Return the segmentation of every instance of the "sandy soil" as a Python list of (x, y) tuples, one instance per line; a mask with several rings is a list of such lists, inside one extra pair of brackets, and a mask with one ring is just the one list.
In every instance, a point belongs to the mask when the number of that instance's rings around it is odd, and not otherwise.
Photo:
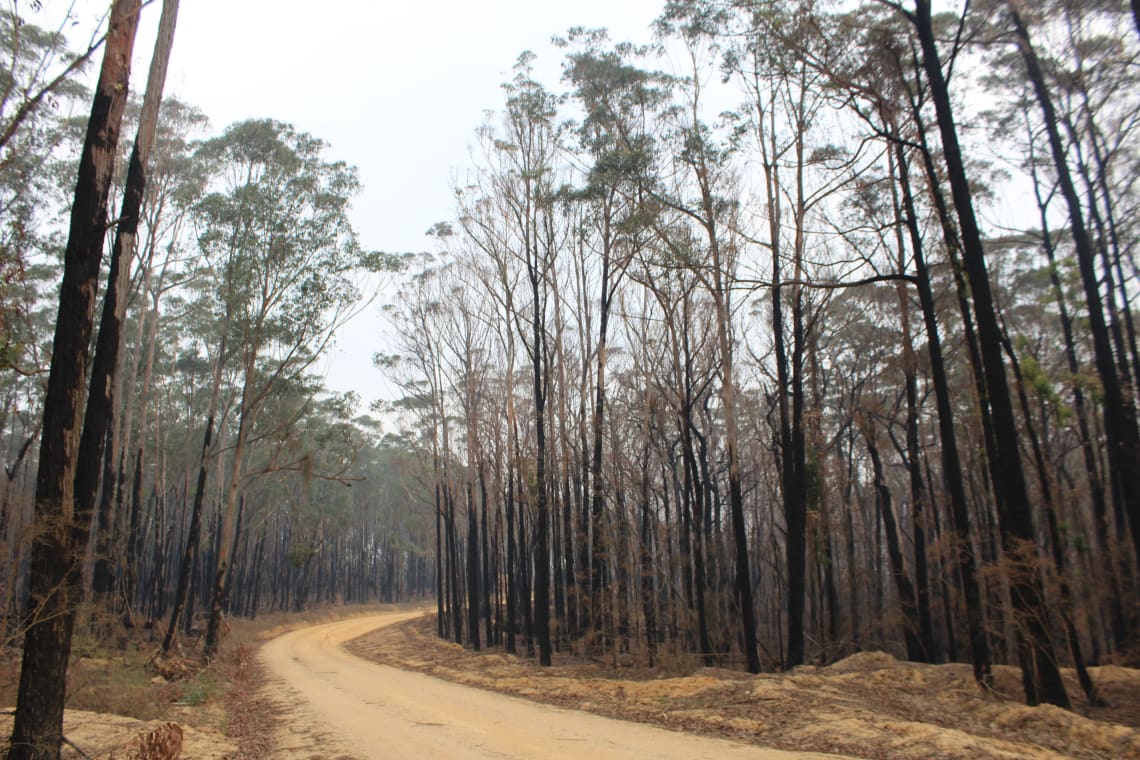
[[(123, 747), (137, 734), (152, 730), (164, 721), (144, 721), (116, 715), (75, 710), (66, 710), (64, 720), (64, 735), (71, 745), (65, 745), (62, 754), (63, 760), (72, 760), (84, 757), (99, 759), (108, 757)], [(219, 732), (203, 728), (193, 728), (176, 715), (171, 718), (179, 723), (183, 731), (183, 748), (182, 757), (188, 760), (229, 760), (236, 757), (237, 747)], [(7, 714), (0, 717), (0, 736), (8, 737), (11, 732), (12, 715)]]
[(996, 692), (984, 692), (975, 685), (968, 664), (927, 665), (902, 662), (883, 652), (861, 652), (827, 667), (800, 667), (789, 673), (769, 673), (753, 676), (733, 670), (685, 667), (678, 656), (668, 671), (623, 667), (557, 652), (553, 668), (537, 668), (532, 661), (492, 649), (477, 653), (436, 637), (434, 615), (382, 628), (348, 644), (348, 650), (375, 660), (481, 688), (495, 690), (543, 702), (768, 747), (833, 753), (874, 760), (941, 760), (1073, 758), (1092, 760), (1140, 760), (1140, 670), (1111, 666), (1092, 667), (1092, 676), (1107, 706), (1091, 706), (1085, 701), (1072, 671), (1063, 671), (1075, 711), (1046, 706), (1031, 708), (1023, 705), (1019, 670), (1009, 667), (995, 667)]
[(268, 694), (281, 709), (275, 758), (556, 758), (600, 760), (659, 758), (666, 760), (711, 759), (801, 760), (836, 756), (764, 749), (722, 739), (691, 736), (647, 725), (616, 720), (576, 710), (568, 710), (453, 683), (359, 659), (345, 650), (342, 645), (375, 629), (422, 617), (419, 611), (362, 617), (293, 631), (264, 644), (259, 655), (269, 675)]

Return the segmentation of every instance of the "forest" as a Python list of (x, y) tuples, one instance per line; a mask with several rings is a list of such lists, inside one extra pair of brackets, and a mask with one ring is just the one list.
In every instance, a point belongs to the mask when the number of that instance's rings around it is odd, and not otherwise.
[[(429, 229), (424, 254), (364, 249), (349, 215), (360, 178), (323, 140), (270, 117), (216, 128), (194, 105), (161, 96), (178, 0), (165, 0), (150, 72), (129, 72), (140, 0), (114, 0), (104, 38), (85, 47), (8, 9), (0, 18), (0, 448), (5, 476), (0, 508), (0, 645), (24, 650), (11, 758), (59, 756), (40, 750), (58, 734), (72, 629), (152, 628), (164, 652), (185, 644), (213, 657), (228, 617), (330, 604), (435, 598), (437, 635), (475, 649), (498, 646), (547, 666), (559, 651), (650, 669), (682, 659), (759, 674), (881, 649), (916, 663), (968, 662), (984, 688), (995, 664), (1020, 665), (1026, 703), (1071, 706), (1059, 668), (1075, 667), (1090, 704), (1097, 700), (1092, 664), (1140, 664), (1140, 355), (1136, 332), (1140, 2), (975, 0), (963, 3), (669, 0), (646, 41), (616, 41), (603, 29), (573, 28), (556, 37), (562, 76), (541, 82), (533, 53), (522, 52), (472, 139), (471, 164), (454, 178), (454, 215)], [(340, 329), (363, 310), (382, 308), (396, 339), (363, 347), (400, 395), (362, 411), (358, 395), (330, 392), (317, 370)], [(103, 59), (93, 92), (78, 74)]]

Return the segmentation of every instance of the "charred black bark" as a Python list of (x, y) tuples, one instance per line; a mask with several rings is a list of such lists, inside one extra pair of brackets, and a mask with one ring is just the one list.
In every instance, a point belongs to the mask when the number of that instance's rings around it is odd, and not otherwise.
[(103, 61), (78, 170), (46, 396), (35, 493), (36, 533), (32, 541), (30, 594), (16, 711), (9, 753), (10, 760), (56, 759), (60, 756), (65, 684), (75, 612), (79, 594), (81, 556), (91, 525), (75, 522), (74, 483), (96, 294), (107, 220), (107, 202), (122, 116), (126, 102), (131, 60), (140, 4), (137, 0), (118, 0), (113, 4)]
[(932, 26), (930, 0), (916, 0), (917, 13), (912, 17), (922, 48), (923, 62), (937, 114), (950, 186), (962, 235), (962, 257), (972, 295), (981, 356), (994, 427), (996, 461), (991, 464), (994, 491), (998, 507), (1004, 553), (1016, 566), (1010, 576), (1010, 590), (1018, 626), (1018, 650), (1027, 702), (1032, 705), (1044, 700), (1067, 708), (1071, 705), (1062, 682), (1048, 628), (1049, 617), (1039, 570), (1035, 562), (1035, 540), (1032, 517), (1019, 450), (1018, 434), (1002, 354), (1000, 337), (980, 233), (974, 213), (972, 195), (961, 152), (948, 89), (942, 70)]

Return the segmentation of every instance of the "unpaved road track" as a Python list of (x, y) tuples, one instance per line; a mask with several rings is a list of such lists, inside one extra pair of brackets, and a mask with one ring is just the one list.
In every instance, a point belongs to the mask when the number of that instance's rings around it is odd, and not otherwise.
[(424, 614), (416, 611), (379, 614), (305, 628), (285, 634), (263, 645), (260, 655), (270, 674), (270, 687), (274, 701), (281, 706), (282, 726), (275, 758), (365, 759), (490, 758), (597, 760), (698, 760), (803, 760), (836, 756), (777, 751), (706, 738), (534, 703), (368, 662), (346, 652), (341, 644), (375, 629)]

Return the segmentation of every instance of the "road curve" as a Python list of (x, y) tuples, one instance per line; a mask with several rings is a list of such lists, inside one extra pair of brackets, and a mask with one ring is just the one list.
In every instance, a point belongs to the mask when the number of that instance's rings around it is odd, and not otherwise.
[(373, 663), (349, 654), (341, 645), (374, 629), (420, 616), (423, 611), (382, 613), (294, 630), (264, 644), (260, 656), (269, 673), (270, 696), (281, 708), (281, 728), (274, 757), (297, 758), (325, 757), (346, 760), (413, 758), (494, 758), (592, 760), (697, 760), (801, 760), (836, 756), (778, 751), (678, 733), (654, 727), (536, 703)]

